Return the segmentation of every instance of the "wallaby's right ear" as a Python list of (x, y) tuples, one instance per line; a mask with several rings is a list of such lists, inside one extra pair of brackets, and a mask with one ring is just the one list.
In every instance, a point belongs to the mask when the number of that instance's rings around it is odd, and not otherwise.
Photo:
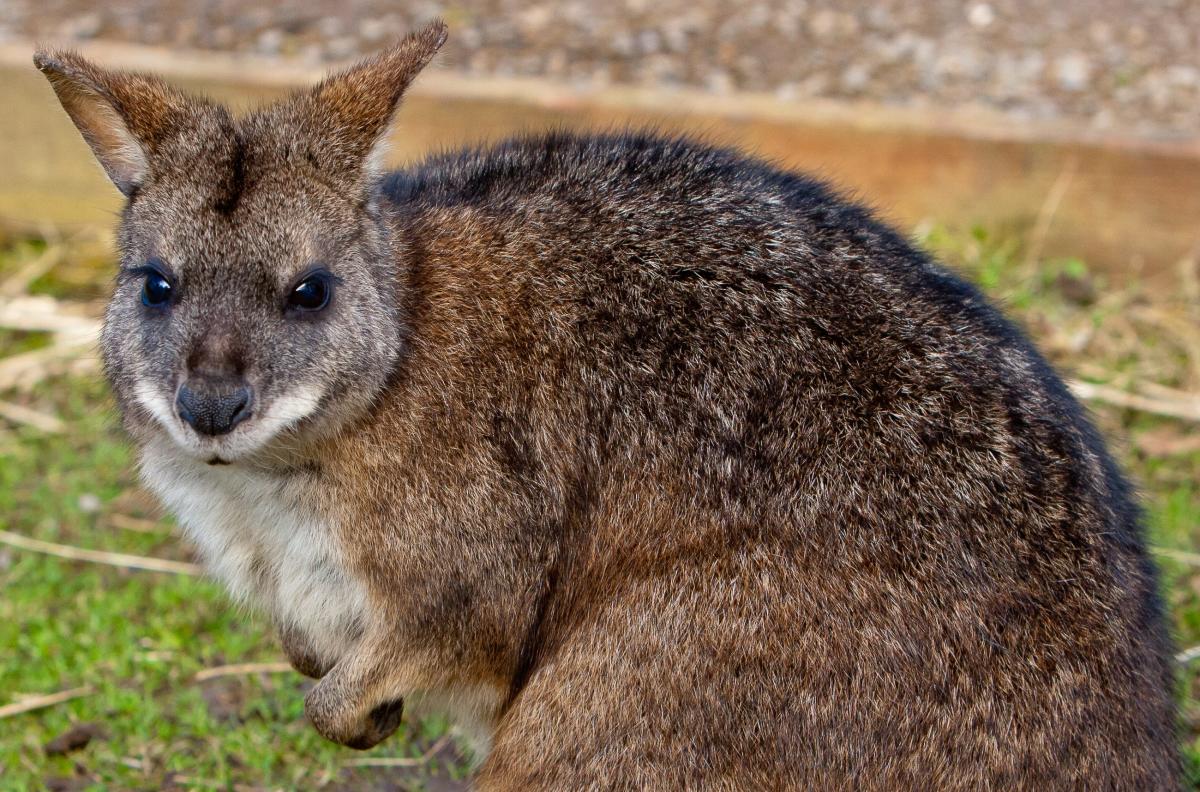
[(34, 64), (48, 78), (60, 101), (114, 184), (127, 196), (132, 195), (149, 175), (151, 157), (157, 145), (179, 127), (185, 116), (188, 100), (181, 94), (155, 79), (144, 75), (106, 70), (73, 53), (39, 51), (34, 57)]

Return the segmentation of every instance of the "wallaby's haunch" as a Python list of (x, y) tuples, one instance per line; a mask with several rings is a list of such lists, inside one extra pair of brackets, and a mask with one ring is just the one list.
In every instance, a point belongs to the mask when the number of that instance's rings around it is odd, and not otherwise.
[(119, 227), (121, 266), (102, 337), (103, 360), (129, 430), (141, 447), (143, 473), (233, 593), (271, 613), (294, 666), (320, 680), (307, 696), (306, 711), (319, 732), (350, 747), (370, 747), (397, 728), (403, 700), (449, 711), (491, 747), (477, 780), (480, 789), (1164, 789), (1179, 784), (1169, 643), (1132, 495), (1084, 413), (1030, 343), (973, 289), (820, 184), (729, 152), (660, 137), (547, 135), (439, 157), (400, 173), (378, 173), (379, 150), (404, 90), (446, 38), (436, 24), (313, 88), (240, 118), (149, 77), (103, 70), (70, 53), (38, 54), (36, 62), (127, 202)]

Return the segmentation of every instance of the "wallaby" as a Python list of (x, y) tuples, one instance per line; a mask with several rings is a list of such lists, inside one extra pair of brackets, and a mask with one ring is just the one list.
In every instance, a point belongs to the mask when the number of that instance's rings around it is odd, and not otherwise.
[(404, 90), (446, 39), (439, 22), (312, 88), (241, 117), (145, 76), (102, 69), (69, 52), (39, 53), (34, 60), (127, 202), (119, 226), (120, 267), (100, 342), (108, 378), (141, 456), (141, 472), (234, 595), (268, 611), (295, 668), (320, 680), (306, 696), (307, 717), (324, 736), (357, 749), (373, 746), (398, 728), (403, 701), (447, 711), (481, 742), (478, 789), (1164, 789), (1180, 786), (1170, 645), (1134, 497), (1084, 412), (1029, 341), (976, 291), (824, 185), (726, 150), (648, 134), (534, 134), (381, 174), (380, 152)]

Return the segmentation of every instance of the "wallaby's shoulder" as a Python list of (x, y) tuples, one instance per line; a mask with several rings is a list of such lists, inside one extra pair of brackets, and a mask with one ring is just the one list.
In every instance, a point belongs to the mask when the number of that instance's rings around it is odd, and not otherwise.
[[(862, 324), (890, 319), (924, 333), (953, 338), (966, 330), (978, 340), (1009, 348), (1033, 349), (1021, 333), (966, 280), (932, 260), (860, 202), (818, 179), (732, 149), (651, 131), (593, 134), (558, 131), (520, 136), (498, 143), (435, 155), (410, 168), (385, 175), (376, 189), (400, 217), (433, 218), (437, 234), (455, 233), (444, 227), (470, 216), (473, 230), (492, 232), (492, 239), (521, 244), (581, 263), (590, 277), (601, 271), (623, 283), (640, 282), (656, 294), (685, 302), (719, 296), (725, 308), (753, 303), (770, 293), (774, 305), (800, 309), (808, 319)], [(774, 318), (794, 324), (796, 310), (774, 312)], [(660, 320), (681, 317), (677, 311), (659, 310)], [(414, 224), (427, 233), (431, 226), (420, 218)], [(613, 283), (601, 285), (611, 294)]]
[(896, 276), (896, 285), (920, 292), (936, 291), (955, 301), (983, 305), (986, 301), (965, 281), (937, 265), (877, 216), (872, 208), (822, 180), (734, 149), (647, 129), (609, 133), (581, 133), (557, 130), (434, 155), (411, 167), (387, 174), (378, 184), (378, 193), (400, 213), (460, 208), (484, 212), (499, 222), (518, 222), (536, 214), (542, 220), (565, 215), (588, 220), (591, 233), (603, 232), (606, 220), (625, 243), (686, 245), (689, 240), (749, 240), (759, 245), (715, 252), (742, 268), (775, 259), (821, 273), (853, 263), (857, 271), (873, 270)]

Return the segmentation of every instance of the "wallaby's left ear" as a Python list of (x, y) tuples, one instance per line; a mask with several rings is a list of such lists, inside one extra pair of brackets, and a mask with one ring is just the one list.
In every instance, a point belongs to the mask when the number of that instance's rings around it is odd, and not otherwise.
[(34, 57), (35, 66), (48, 78), (60, 101), (110, 178), (125, 195), (130, 196), (149, 176), (151, 160), (158, 146), (184, 125), (190, 99), (158, 80), (144, 75), (112, 71), (99, 67), (73, 52), (38, 52)]
[(344, 173), (349, 172), (364, 176), (374, 172), (382, 155), (386, 136), (403, 93), (441, 47), (447, 38), (447, 26), (439, 19), (380, 53), (326, 79), (298, 98), (298, 102), (307, 112), (311, 135), (317, 139), (326, 165)]

